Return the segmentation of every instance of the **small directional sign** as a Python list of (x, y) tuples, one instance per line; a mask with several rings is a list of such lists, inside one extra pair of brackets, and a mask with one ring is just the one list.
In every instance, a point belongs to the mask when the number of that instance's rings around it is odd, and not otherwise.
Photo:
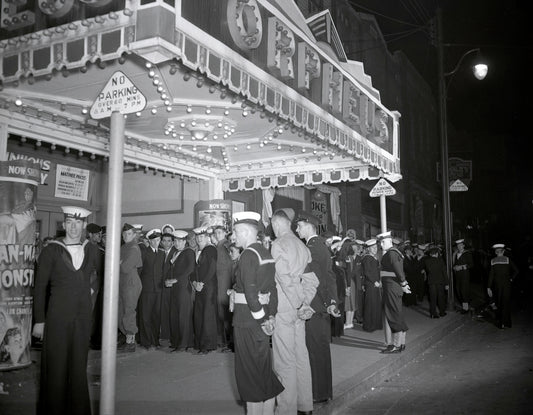
[(468, 191), (468, 187), (459, 179), (457, 179), (450, 185), (449, 190), (451, 192), (455, 192)]
[(146, 105), (146, 98), (123, 72), (117, 71), (112, 76), (97, 97), (90, 110), (90, 114), (93, 119), (100, 119), (110, 117), (113, 112), (119, 112), (122, 114), (128, 114), (143, 110)]
[(396, 194), (396, 190), (384, 179), (382, 177), (372, 189), (370, 192), (370, 197), (378, 197), (383, 195), (386, 196), (391, 196)]

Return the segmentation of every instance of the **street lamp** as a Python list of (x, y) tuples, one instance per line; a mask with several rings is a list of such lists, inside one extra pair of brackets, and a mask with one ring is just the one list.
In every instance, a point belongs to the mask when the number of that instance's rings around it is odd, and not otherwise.
[[(453, 76), (458, 70), (466, 56), (476, 52), (480, 58), (479, 48), (472, 49), (467, 51), (462, 55), (454, 69), (449, 72), (444, 72), (443, 46), (442, 13), (440, 9), (437, 9), (436, 20), (437, 24), (438, 68), (439, 102), (440, 118), (440, 128), (442, 179), (443, 215), (444, 221), (444, 239), (447, 275), (449, 276), (448, 304), (453, 309), (455, 304), (454, 297), (454, 288), (452, 270), (452, 257), (451, 240), (452, 236), (449, 185), (448, 160), (447, 114), (447, 88), (445, 78), (450, 76), (449, 85)], [(475, 79), (482, 80), (486, 77), (488, 70), (488, 66), (483, 62), (477, 62), (473, 68)]]

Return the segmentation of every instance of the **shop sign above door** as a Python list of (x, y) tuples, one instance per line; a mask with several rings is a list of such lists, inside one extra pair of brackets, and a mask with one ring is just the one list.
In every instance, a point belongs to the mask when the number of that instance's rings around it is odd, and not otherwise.
[(119, 112), (122, 114), (128, 114), (142, 111), (146, 105), (146, 98), (125, 74), (120, 71), (116, 71), (109, 80), (97, 97), (90, 110), (90, 114), (93, 119), (100, 119), (110, 117), (113, 112)]

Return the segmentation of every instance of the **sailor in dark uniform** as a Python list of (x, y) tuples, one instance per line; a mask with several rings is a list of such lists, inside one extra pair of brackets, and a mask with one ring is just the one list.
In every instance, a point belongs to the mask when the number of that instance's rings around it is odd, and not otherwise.
[(462, 306), (462, 314), (467, 313), (469, 309), (470, 293), (470, 271), (473, 267), (473, 259), (470, 251), (465, 249), (465, 242), (463, 238), (455, 242), (457, 249), (453, 256), (453, 269), (455, 272), (455, 281), (458, 299)]
[(64, 226), (66, 233), (64, 238), (52, 241), (43, 250), (39, 258), (39, 271), (35, 279), (34, 298), (34, 319), (33, 336), (43, 340), (43, 349), (41, 359), (41, 379), (38, 412), (45, 415), (86, 414), (91, 413), (87, 376), (87, 362), (91, 325), (91, 292), (90, 281), (91, 275), (98, 267), (99, 255), (98, 248), (86, 240), (81, 244), (81, 236), (87, 224), (85, 219), (92, 213), (82, 208), (69, 206), (62, 208), (64, 215)]
[(235, 305), (233, 319), (235, 354), (235, 370), (237, 385), (242, 400), (246, 402), (247, 414), (252, 415), (260, 414), (269, 415), (274, 415), (275, 397), (284, 390), (274, 371), (269, 341), (274, 329), (278, 301), (275, 280), (275, 263), (270, 253), (257, 240), (258, 226), (261, 216), (255, 212), (239, 212), (234, 215), (234, 230), (236, 237), (236, 245), (244, 249), (239, 260), (239, 266), (234, 287), (234, 301)]
[(402, 307), (402, 297), (404, 293), (411, 293), (410, 288), (404, 274), (403, 259), (402, 253), (397, 249), (392, 246), (391, 232), (385, 232), (377, 236), (383, 252), (381, 263), (381, 269), (380, 273), (383, 292), (383, 307), (384, 317), (383, 321), (384, 327), (386, 347), (381, 353), (399, 353), (405, 349), (405, 337), (408, 327), (405, 322)]
[(195, 348), (199, 350), (199, 354), (205, 354), (217, 349), (217, 309), (216, 305), (217, 287), (216, 271), (217, 251), (215, 247), (210, 244), (210, 237), (207, 232), (207, 227), (200, 227), (193, 230), (196, 235), (196, 241), (198, 245), (196, 273), (193, 278), (192, 285), (196, 292), (193, 311), (193, 316), (195, 340)]
[(193, 326), (192, 313), (193, 309), (191, 280), (194, 276), (196, 264), (195, 253), (188, 245), (187, 239), (189, 234), (183, 230), (176, 230), (173, 234), (175, 239), (174, 244), (176, 250), (170, 260), (172, 266), (170, 278), (166, 280), (165, 285), (170, 288), (170, 340), (171, 352), (183, 351), (194, 346)]
[(296, 233), (305, 240), (311, 254), (312, 261), (308, 270), (315, 273), (319, 281), (316, 293), (310, 304), (314, 312), (306, 322), (306, 345), (308, 350), (311, 368), (313, 395), (313, 402), (318, 403), (325, 402), (332, 398), (332, 371), (330, 345), (331, 339), (331, 322), (330, 315), (337, 317), (341, 316), (337, 306), (337, 288), (332, 268), (332, 261), (329, 250), (326, 246), (324, 240), (316, 235), (319, 222), (317, 217), (309, 213), (301, 211), (296, 220), (297, 226)]
[(142, 347), (149, 349), (153, 349), (159, 346), (159, 341), (161, 317), (160, 313), (161, 303), (161, 297), (163, 286), (163, 265), (165, 257), (164, 252), (159, 246), (161, 239), (161, 231), (158, 229), (152, 229), (146, 235), (149, 242), (149, 247), (141, 249), (142, 259), (142, 269), (140, 273), (140, 277), (142, 285), (142, 289), (139, 301), (139, 341)]
[(496, 244), (491, 247), (495, 250), (496, 256), (491, 261), (491, 266), (489, 274), (488, 285), (487, 289), (489, 297), (493, 297), (497, 307), (496, 314), (497, 324), (499, 328), (508, 328), (512, 327), (511, 316), (511, 283), (518, 273), (518, 269), (508, 256), (504, 256), (505, 244)]

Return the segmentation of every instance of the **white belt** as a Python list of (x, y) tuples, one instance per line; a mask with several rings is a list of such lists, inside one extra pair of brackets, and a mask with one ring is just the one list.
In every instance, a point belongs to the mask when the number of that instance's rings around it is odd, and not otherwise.
[(380, 271), (380, 276), (383, 277), (396, 277), (396, 274), (394, 272), (386, 271)]
[(234, 303), (237, 304), (247, 304), (246, 298), (244, 293), (239, 293), (235, 292)]

